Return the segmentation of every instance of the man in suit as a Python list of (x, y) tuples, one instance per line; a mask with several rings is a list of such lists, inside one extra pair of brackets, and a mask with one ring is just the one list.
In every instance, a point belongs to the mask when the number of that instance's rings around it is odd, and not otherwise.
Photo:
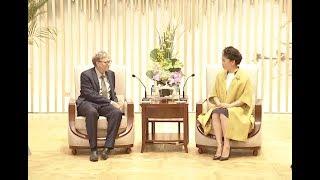
[[(115, 90), (115, 73), (109, 69), (112, 62), (109, 55), (105, 51), (100, 51), (92, 58), (92, 62), (94, 67), (87, 70), (81, 73), (80, 82), (80, 95), (76, 102), (78, 115), (85, 116), (86, 128), (89, 139), (90, 149), (91, 147), (90, 161), (98, 161), (99, 157), (97, 157), (101, 154), (101, 159), (106, 160), (112, 149), (114, 148), (115, 140), (122, 118), (122, 113), (120, 109), (121, 107), (118, 101)], [(107, 118), (108, 123), (106, 140), (103, 151), (100, 153), (97, 150), (97, 122), (99, 115)]]

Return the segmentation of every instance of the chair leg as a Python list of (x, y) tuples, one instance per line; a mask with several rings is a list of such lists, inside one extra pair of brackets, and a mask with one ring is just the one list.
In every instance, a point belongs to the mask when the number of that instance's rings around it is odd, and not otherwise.
[(75, 155), (77, 154), (77, 150), (76, 149), (72, 149), (72, 154)]
[(203, 148), (198, 148), (198, 153), (201, 154), (204, 152)]
[(129, 155), (130, 154), (132, 150), (130, 149), (132, 148), (127, 148), (126, 151)]

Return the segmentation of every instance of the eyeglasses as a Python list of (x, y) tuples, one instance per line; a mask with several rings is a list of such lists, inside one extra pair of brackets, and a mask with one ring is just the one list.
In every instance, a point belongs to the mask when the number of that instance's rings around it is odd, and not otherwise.
[(102, 62), (106, 64), (111, 64), (112, 63), (111, 59), (110, 61), (99, 61), (97, 62)]

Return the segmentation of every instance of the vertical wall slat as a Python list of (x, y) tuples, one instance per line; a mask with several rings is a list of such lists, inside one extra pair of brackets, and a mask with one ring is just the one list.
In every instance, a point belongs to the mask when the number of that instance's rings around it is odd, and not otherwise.
[[(261, 58), (258, 60), (261, 61), (261, 68), (262, 66), (261, 72), (261, 76), (262, 82), (267, 82), (265, 81), (266, 77), (265, 72), (266, 72), (265, 63), (265, 49), (266, 45), (265, 36), (262, 36), (262, 43), (261, 54)], [(266, 15), (267, 9), (266, 4), (266, 0), (262, 0), (262, 21), (265, 22), (266, 22)], [(261, 83), (261, 96), (264, 101), (265, 98), (265, 83)], [(266, 23), (262, 23), (262, 34), (266, 34)]]
[(180, 24), (181, 23), (180, 8), (180, 0), (175, 0), (177, 1), (172, 1), (173, 5), (172, 4), (173, 17), (175, 18), (176, 22), (176, 24)]
[[(45, 65), (45, 76), (42, 77), (45, 77), (46, 81), (47, 82), (45, 88), (46, 86), (46, 95), (44, 96), (46, 100), (46, 107), (47, 107), (45, 112), (50, 112), (50, 95), (49, 91), (50, 87), (50, 78), (47, 72), (49, 72), (49, 65), (48, 67), (49, 61), (49, 49), (50, 45), (48, 39), (46, 39), (46, 47), (45, 51), (46, 56), (45, 61), (47, 62), (43, 65)], [(46, 26), (49, 26), (49, 18), (50, 18), (48, 13), (46, 13)], [(45, 12), (48, 12), (48, 4), (47, 4), (45, 5), (44, 6)]]
[(79, 54), (80, 50), (80, 30), (79, 32), (80, 27), (80, 23), (79, 12), (81, 9), (81, 7), (79, 11), (79, 7), (81, 4), (81, 2), (79, 6), (79, 1), (75, 1), (76, 5), (75, 6), (76, 9), (75, 26), (74, 30), (76, 35), (75, 36), (76, 38), (72, 42), (72, 46), (74, 46), (77, 48), (74, 48), (75, 54), (74, 52), (75, 58), (73, 62), (75, 64), (79, 64), (80, 62)]
[[(139, 73), (138, 73), (140, 78), (142, 77), (143, 73), (140, 71), (142, 71), (141, 52), (142, 54), (141, 45), (141, 38), (142, 40), (141, 34), (143, 33), (138, 33), (137, 36), (137, 46), (138, 52), (137, 56), (138, 68), (137, 68)], [(137, 6), (138, 12), (137, 11), (138, 20), (138, 24), (137, 31), (140, 32), (142, 31), (141, 25), (142, 27), (141, 14), (141, 0), (138, 0), (138, 8)], [(143, 99), (141, 98), (145, 96), (144, 95), (145, 89), (139, 84), (139, 92), (140, 98), (138, 99)]]
[(220, 54), (219, 55), (220, 50), (218, 44), (219, 40), (218, 42), (219, 36), (219, 1), (214, 1), (215, 6), (214, 11), (214, 16), (215, 20), (214, 21), (214, 25), (215, 25), (213, 29), (216, 29), (213, 31), (214, 35), (214, 40), (213, 38), (214, 44), (214, 48), (213, 46), (214, 52), (213, 54), (214, 58), (214, 63), (219, 63), (221, 61)]
[[(131, 28), (130, 35), (130, 47), (135, 47), (134, 40), (134, 31), (135, 33), (134, 24), (134, 7), (133, 0), (130, 0), (130, 30)], [(135, 72), (134, 68), (135, 70), (134, 64), (137, 64), (135, 63), (134, 63), (136, 60), (133, 55), (134, 55), (134, 49), (136, 48), (130, 48), (130, 52), (129, 52), (132, 57), (131, 60), (132, 58), (133, 63), (132, 63), (130, 67), (131, 67), (131, 71), (132, 71), (134, 75)], [(136, 82), (134, 78), (133, 81), (133, 83), (131, 85), (131, 89), (134, 91), (133, 94), (137, 94), (135, 86), (134, 86)], [(134, 97), (134, 102), (138, 101), (139, 98), (140, 100), (140, 95), (136, 96), (132, 96)], [(138, 108), (140, 108), (135, 106), (135, 111), (137, 107)]]
[[(90, 19), (90, 11), (89, 13), (87, 12), (89, 8), (87, 10), (87, 1), (85, 0), (84, 3), (84, 12), (83, 16), (84, 18), (83, 22), (84, 26), (83, 29), (81, 28), (83, 30), (82, 34), (84, 34), (84, 37), (81, 38), (82, 43), (80, 42), (82, 45), (83, 43), (84, 49), (84, 57), (80, 58), (78, 58), (83, 60), (84, 64), (87, 64), (88, 60), (88, 19)], [(89, 0), (88, 7), (89, 7), (90, 2)]]
[(123, 0), (122, 5), (122, 14), (123, 20), (122, 18), (123, 30), (123, 34), (122, 32), (123, 38), (123, 46), (122, 44), (123, 50), (123, 58), (122, 56), (123, 60), (123, 64), (127, 64), (127, 60), (126, 62), (127, 56), (126, 50), (127, 38), (127, 33), (126, 18), (126, 1), (128, 0)]
[[(243, 9), (242, 11), (243, 7), (243, 1), (241, 0), (242, 1), (238, 1), (239, 5), (238, 10), (239, 11), (238, 16), (239, 19), (238, 20), (239, 24), (238, 22), (238, 46), (239, 50), (243, 51), (241, 50), (244, 48), (242, 48), (243, 46), (242, 45), (245, 40), (244, 41), (243, 30), (244, 27), (243, 22)], [(243, 53), (245, 52), (240, 52)]]
[(206, 78), (206, 76), (205, 71), (204, 71), (207, 65), (212, 63), (212, 61), (215, 61), (216, 57), (217, 56), (212, 57), (212, 50), (213, 52), (212, 44), (213, 38), (212, 36), (213, 32), (212, 27), (211, 29), (213, 22), (212, 23), (211, 13), (212, 15), (211, 8), (211, 1), (206, 1), (206, 16), (205, 20), (206, 24), (206, 38), (203, 39), (204, 43), (205, 41), (206, 51), (203, 53), (206, 53), (206, 56), (204, 56), (206, 60), (202, 63), (201, 64), (200, 68), (202, 68), (200, 71), (199, 77), (200, 87), (205, 87), (203, 88), (202, 89), (202, 96), (199, 97), (200, 100), (205, 99), (202, 97), (206, 97), (207, 96), (206, 91), (206, 83), (201, 80)]
[(107, 3), (107, 20), (108, 36), (108, 47), (107, 51), (109, 54), (112, 50), (111, 41), (112, 43), (111, 38), (112, 40), (111, 23), (111, 11), (112, 9), (111, 4), (111, 0), (108, 0)]
[(104, 50), (103, 47), (104, 34), (103, 31), (104, 33), (103, 18), (103, 7), (102, 3), (103, 3), (102, 1), (104, 0), (98, 0), (99, 2), (99, 10), (98, 8), (99, 12), (99, 20), (100, 24), (99, 22), (100, 26), (100, 43), (99, 47), (101, 47), (98, 49)]
[[(161, 0), (161, 6), (160, 4), (161, 10), (161, 14), (162, 15), (161, 18), (162, 16), (161, 21), (159, 24), (160, 24), (160, 27), (165, 27), (165, 23), (166, 19), (165, 13), (164, 0)], [(159, 31), (162, 32), (162, 29)]]
[[(43, 111), (42, 106), (42, 98), (40, 97), (43, 97), (43, 85), (42, 80), (44, 76), (42, 74), (43, 70), (42, 72), (43, 64), (41, 62), (42, 56), (42, 52), (41, 50), (43, 45), (42, 41), (38, 41), (39, 46), (37, 55), (41, 58), (37, 60), (39, 61), (37, 62), (38, 66), (38, 71), (40, 76), (38, 78), (39, 90), (38, 97), (39, 95), (38, 100), (39, 104), (38, 102), (39, 107), (38, 108), (41, 113)], [(43, 22), (41, 18), (41, 14), (39, 17), (38, 15), (38, 19), (39, 21), (38, 25), (41, 29), (43, 26)], [(42, 8), (43, 10), (43, 7)]]
[[(184, 74), (186, 74), (186, 69), (187, 71), (186, 67), (187, 57), (187, 52), (186, 52), (188, 40), (187, 32), (189, 32), (189, 30), (183, 34), (183, 62), (184, 65), (183, 70)], [(187, 24), (188, 15), (188, 1), (182, 1), (183, 9), (183, 18), (184, 22), (186, 25), (183, 27), (189, 26), (188, 22)], [(184, 91), (184, 88), (181, 90)], [(192, 30), (192, 27), (191, 28)], [(185, 78), (184, 79), (185, 81)], [(184, 84), (183, 85), (184, 87)]]
[(87, 0), (88, 2), (87, 1), (88, 5), (87, 3), (88, 7), (88, 19), (91, 19), (91, 14), (92, 16), (91, 11), (91, 4), (92, 0)]
[(220, 46), (220, 50), (221, 50), (225, 47), (227, 46), (226, 41), (226, 33), (223, 33), (227, 31), (227, 22), (228, 24), (227, 15), (227, 1), (223, 1), (222, 4), (222, 16), (220, 20), (220, 23), (222, 23), (222, 28), (220, 32), (219, 32), (222, 38), (221, 41)]
[[(206, 63), (206, 64), (210, 64), (212, 59), (212, 53), (211, 55), (212, 49), (211, 45), (212, 43), (212, 39), (211, 34), (212, 36), (211, 22), (212, 18), (211, 20), (211, 4), (210, 2), (212, 1), (207, 0), (206, 9), (207, 7), (206, 12), (206, 21), (207, 33), (206, 37), (207, 35), (207, 44), (206, 42), (207, 48), (207, 52), (206, 50), (208, 57)], [(200, 77), (202, 77), (201, 75)]]
[[(61, 47), (61, 62), (65, 60), (66, 59), (65, 52), (65, 42), (66, 44), (64, 33), (65, 35), (64, 17), (64, 5), (63, 0), (60, 0), (60, 9), (61, 23), (60, 25), (62, 34), (60, 37), (62, 42)], [(61, 79), (61, 93), (62, 91), (61, 98), (61, 108), (62, 112), (64, 112), (68, 110), (67, 106), (63, 105), (67, 102), (65, 102), (66, 92), (65, 81), (66, 83), (65, 72), (65, 66), (62, 65), (66, 63), (61, 63), (61, 67), (60, 68), (61, 72), (60, 73), (62, 78)]]
[[(96, 48), (95, 44), (96, 44), (95, 42), (90, 40), (91, 39), (96, 39), (97, 36), (96, 35), (97, 31), (96, 33), (95, 22), (96, 22), (95, 19), (96, 12), (95, 7), (95, 0), (91, 0), (91, 6), (90, 10), (91, 9), (90, 13), (91, 17), (90, 16), (91, 26), (91, 31), (88, 31), (92, 33), (87, 35), (90, 36), (92, 36), (92, 38), (89, 38), (88, 42), (90, 42), (91, 48), (88, 48), (92, 50), (89, 52), (89, 56), (91, 56), (97, 52), (98, 50)], [(87, 60), (88, 62), (88, 58), (86, 58)]]
[[(157, 0), (154, 0), (153, 3), (153, 20), (154, 26), (153, 30), (154, 29), (153, 33), (156, 37), (158, 35), (157, 33), (157, 29), (155, 28), (157, 23), (157, 12), (159, 12), (155, 9), (157, 9)], [(157, 41), (154, 41), (153, 47), (157, 47)]]
[[(270, 23), (270, 37), (272, 37), (270, 44), (269, 55), (269, 111), (273, 111), (272, 105), (273, 99), (273, 36), (274, 38), (273, 31), (273, 27), (274, 29), (273, 23)], [(270, 11), (269, 21), (272, 22), (274, 22), (273, 15), (274, 15), (273, 8), (272, 8), (274, 4), (274, 0), (271, 0), (271, 6), (269, 7)]]
[(28, 45), (28, 54), (29, 58), (28, 62), (28, 112), (34, 112), (34, 107), (33, 109), (34, 103), (33, 95), (34, 93), (34, 75), (33, 77), (34, 71), (33, 60), (37, 59), (36, 58), (33, 53), (33, 47), (32, 45)]
[[(192, 50), (191, 53), (191, 60), (190, 58), (186, 59), (188, 60), (186, 64), (192, 64), (192, 62), (189, 62), (195, 59), (195, 52), (196, 34), (195, 30), (197, 29), (196, 22), (198, 9), (199, 7), (197, 1), (193, 1), (190, 4), (192, 8), (190, 8), (191, 10), (191, 40), (189, 43), (190, 46)], [(185, 90), (185, 94), (187, 94), (188, 95), (189, 107), (193, 105), (194, 97), (193, 95), (194, 91), (191, 91), (191, 93), (193, 94), (189, 95), (189, 90), (191, 86), (193, 90), (194, 88), (194, 83), (191, 84), (189, 84)], [(187, 72), (187, 76), (193, 72), (194, 72), (194, 66), (186, 66), (188, 67)], [(190, 44), (191, 42), (191, 46)], [(185, 50), (184, 52), (186, 52)], [(189, 55), (188, 57), (190, 57)], [(190, 81), (189, 83), (191, 83)]]
[[(199, 72), (195, 78), (195, 79), (201, 79), (198, 77), (202, 77), (201, 64), (203, 64), (207, 61), (205, 60), (204, 59), (204, 48), (203, 44), (204, 42), (208, 43), (206, 41), (202, 41), (205, 39), (203, 38), (205, 34), (203, 33), (198, 33), (199, 35), (199, 39), (198, 41), (199, 45), (199, 49), (198, 54), (196, 59), (199, 58), (199, 60), (201, 63), (196, 64), (197, 68), (195, 70), (195, 67), (191, 73), (198, 72)], [(202, 20), (206, 18), (202, 18), (204, 14), (203, 4), (202, 2), (204, 1), (199, 1), (199, 10), (198, 17), (199, 21), (198, 30), (197, 32), (204, 32), (203, 22), (204, 21)], [(193, 101), (194, 103), (194, 99), (200, 99), (198, 98), (202, 97), (202, 91), (199, 89), (194, 89), (193, 87), (194, 91), (192, 91), (192, 97), (194, 97)], [(192, 81), (197, 83), (196, 86), (197, 87), (202, 87), (201, 81), (200, 80), (198, 81)], [(193, 59), (192, 61), (194, 64), (195, 59)], [(191, 83), (194, 84), (196, 83)]]
[[(290, 26), (287, 26), (286, 31), (286, 61), (286, 71), (285, 75), (286, 83), (286, 100), (285, 98), (286, 106), (286, 112), (289, 112), (289, 107), (288, 109), (289, 103), (289, 98), (288, 98), (291, 93), (289, 93), (289, 65), (290, 49), (289, 51), (290, 46), (289, 42), (290, 38)], [(291, 8), (292, 8), (291, 0), (288, 0), (287, 2), (286, 9), (286, 13), (287, 17), (286, 20), (289, 21), (287, 20), (291, 21), (292, 19), (292, 12)]]
[(235, 12), (234, 7), (234, 0), (231, 0), (231, 6), (230, 4), (231, 8), (229, 13), (230, 15), (230, 19), (229, 24), (230, 22), (230, 37), (231, 37), (230, 41), (230, 45), (233, 45), (234, 47), (234, 35), (235, 37), (234, 33), (235, 33), (234, 31), (235, 27), (234, 29), (235, 24), (234, 17), (234, 10)]
[(250, 63), (249, 52), (250, 47), (251, 27), (250, 29), (251, 25), (251, 19), (250, 21), (251, 14), (251, 10), (250, 1), (252, 0), (246, 0), (246, 24), (245, 28), (246, 27), (245, 41), (245, 45), (246, 46), (242, 47), (242, 52), (245, 56), (244, 57), (247, 64)]
[(170, 18), (169, 19), (171, 23), (173, 23), (173, 19), (174, 15), (173, 10), (174, 10), (172, 4), (173, 3), (175, 2), (169, 1), (171, 2), (167, 1), (167, 4), (168, 8), (167, 8), (169, 12), (170, 13), (168, 13)]
[[(115, 34), (115, 38), (114, 47), (118, 47), (119, 45), (119, 26), (118, 11), (118, 1), (116, 1), (118, 0), (114, 1), (115, 6), (114, 10), (115, 14), (114, 16), (115, 20), (114, 24), (115, 22), (115, 29), (113, 33)], [(117, 64), (119, 64), (119, 48), (115, 48), (115, 54), (114, 56)]]
[(259, 15), (259, 8), (258, 3), (259, 5), (259, 0), (255, 0), (254, 3), (254, 13), (255, 11), (254, 16), (254, 42), (253, 46), (254, 50), (253, 55), (254, 59), (253, 57), (253, 61), (255, 64), (257, 59), (255, 58), (257, 55), (257, 44), (259, 43), (257, 43), (259, 39), (257, 35), (258, 34), (257, 32), (259, 25), (258, 21)]
[[(149, 11), (149, 1), (146, 1), (145, 8), (145, 19), (146, 17), (145, 23), (146, 21), (144, 29), (146, 29), (146, 33), (145, 31), (146, 37), (150, 37), (149, 24), (150, 24)], [(146, 69), (147, 69), (148, 65), (149, 55), (148, 50), (146, 53), (145, 51), (145, 56), (147, 60), (145, 61), (148, 63), (142, 63), (144, 64), (143, 68)], [(149, 38), (145, 38), (146, 49), (148, 49), (149, 45)], [(151, 86), (149, 82), (151, 81), (144, 81), (148, 83), (146, 83), (147, 92), (149, 95), (148, 87), (152, 87)]]
[[(52, 75), (52, 80), (53, 78), (54, 80), (54, 87), (51, 89), (54, 89), (53, 94), (54, 92), (54, 101), (57, 102), (57, 93), (58, 95), (57, 88), (57, 84), (58, 86), (57, 79), (53, 77), (56, 77), (57, 69), (57, 52), (58, 44), (59, 43), (55, 42), (53, 50), (53, 56), (52, 56), (54, 63), (53, 61), (53, 66), (49, 66), (53, 68), (52, 69), (53, 72), (49, 74)], [(55, 1), (52, 1), (52, 11), (53, 21), (53, 25), (55, 28), (57, 24), (56, 21), (56, 15)], [(54, 103), (54, 111), (57, 112), (57, 103)]]
[[(281, 88), (280, 87), (282, 75), (281, 74), (281, 63), (282, 65), (281, 58), (281, 33), (280, 29), (282, 21), (281, 17), (278, 21), (277, 29), (279, 29), (277, 36), (277, 63), (278, 67), (277, 78), (277, 111), (280, 112), (281, 103), (280, 99), (282, 92)], [(282, 14), (282, 10), (283, 0), (278, 0), (278, 6), (279, 4), (278, 11), (279, 15)]]
[(70, 83), (71, 82), (74, 75), (73, 76), (72, 64), (74, 56), (73, 55), (72, 43), (74, 38), (73, 39), (72, 32), (72, 0), (68, 0), (68, 7), (67, 16), (68, 20), (67, 22), (67, 26), (66, 33), (67, 31), (66, 45), (69, 50), (68, 52), (67, 50), (67, 54), (65, 59), (71, 59), (67, 62), (66, 63), (66, 69), (65, 67), (66, 72), (65, 75), (67, 76), (65, 81), (66, 87), (66, 97), (68, 97), (65, 101), (65, 111), (69, 110), (68, 109), (68, 102), (71, 96), (72, 85), (74, 84)]

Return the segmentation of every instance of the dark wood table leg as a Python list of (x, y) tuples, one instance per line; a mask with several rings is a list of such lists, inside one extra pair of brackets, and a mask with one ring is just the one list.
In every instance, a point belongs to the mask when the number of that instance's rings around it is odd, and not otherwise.
[(186, 153), (188, 153), (188, 147), (187, 147), (189, 140), (188, 119), (188, 105), (185, 105), (184, 110), (184, 117), (183, 122), (184, 130), (183, 128), (184, 132), (184, 148)]
[(146, 118), (145, 117), (145, 110), (142, 110), (142, 121), (141, 119), (142, 123), (142, 142), (141, 149), (141, 153), (143, 153), (145, 147), (146, 139), (147, 132), (146, 128), (147, 124), (148, 123)]
[(155, 122), (151, 122), (152, 126), (152, 139), (155, 140)]

